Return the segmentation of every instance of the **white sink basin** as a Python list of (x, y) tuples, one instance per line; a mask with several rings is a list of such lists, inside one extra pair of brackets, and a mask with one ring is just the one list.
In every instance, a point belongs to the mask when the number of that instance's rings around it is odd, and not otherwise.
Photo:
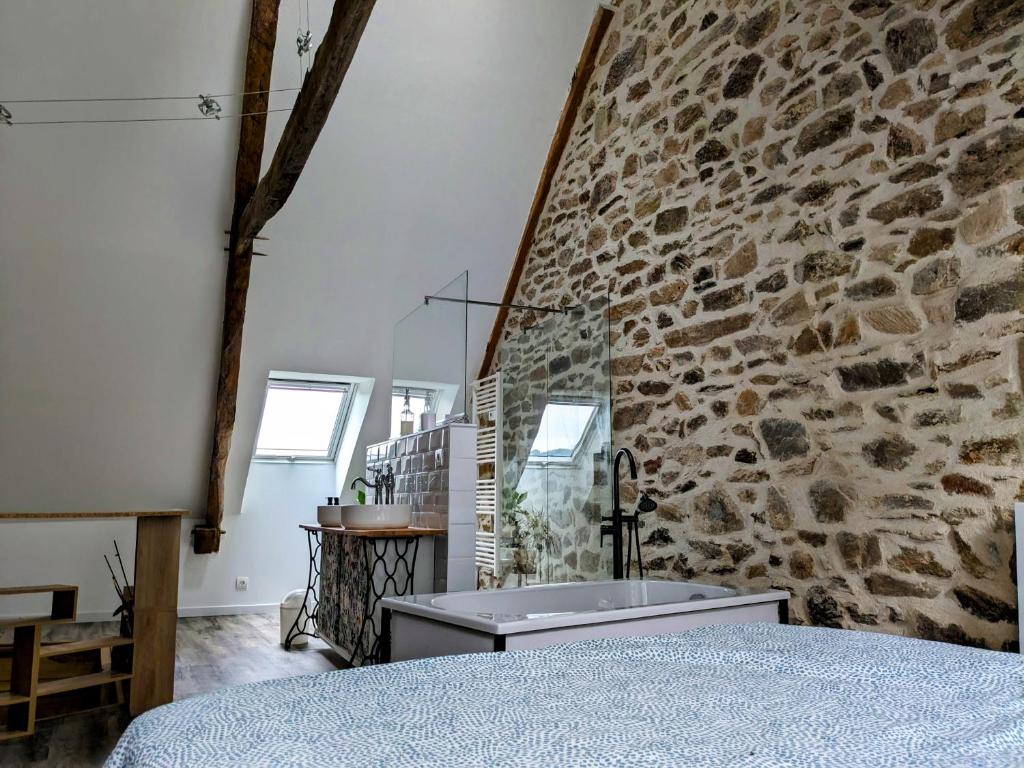
[(406, 528), (411, 525), (413, 509), (412, 505), (402, 504), (381, 505), (371, 504), (352, 504), (348, 505), (322, 506), (318, 507), (318, 521), (320, 525), (365, 530), (373, 530), (399, 528)]

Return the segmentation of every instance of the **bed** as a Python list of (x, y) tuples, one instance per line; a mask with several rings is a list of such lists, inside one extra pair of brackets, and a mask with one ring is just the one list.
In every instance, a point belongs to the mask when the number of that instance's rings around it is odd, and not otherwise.
[(704, 766), (811, 767), (968, 766), (972, 768), (1024, 766), (1024, 656), (876, 634), (782, 625), (750, 624), (706, 627), (670, 636), (594, 640), (527, 651), (434, 658), (240, 686), (162, 706), (132, 721), (107, 763), (108, 768), (232, 766)]

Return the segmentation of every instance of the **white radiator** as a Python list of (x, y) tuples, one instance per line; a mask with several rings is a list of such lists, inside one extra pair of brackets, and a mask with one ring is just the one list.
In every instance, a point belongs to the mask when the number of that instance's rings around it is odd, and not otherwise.
[(476, 461), (477, 465), (475, 559), (477, 567), (490, 569), (496, 575), (498, 570), (500, 531), (501, 468), (502, 404), (501, 371), (472, 383), (472, 415), (474, 423), (478, 425), (476, 436)]

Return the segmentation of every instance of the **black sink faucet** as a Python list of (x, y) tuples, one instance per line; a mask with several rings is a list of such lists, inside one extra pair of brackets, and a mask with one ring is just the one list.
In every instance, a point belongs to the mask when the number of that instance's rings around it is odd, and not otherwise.
[(394, 490), (395, 480), (392, 466), (390, 462), (385, 464), (383, 475), (379, 477), (378, 484), (383, 486), (383, 504), (394, 504)]
[(623, 540), (622, 529), (624, 512), (621, 507), (620, 498), (620, 462), (624, 455), (628, 460), (630, 476), (633, 480), (637, 479), (637, 470), (634, 455), (626, 448), (621, 448), (616, 454), (614, 461), (613, 482), (613, 508), (611, 518), (611, 524), (613, 571), (613, 579), (620, 580), (624, 578), (623, 567)]
[(368, 489), (374, 489), (374, 504), (380, 504), (382, 501), (382, 494), (384, 490), (384, 484), (381, 477), (382, 473), (380, 469), (370, 468), (374, 476), (374, 480), (372, 483), (363, 477), (357, 477), (351, 483), (350, 488), (354, 490), (357, 484), (362, 483)]
[(395, 504), (394, 492), (395, 478), (392, 465), (388, 462), (383, 470), (371, 468), (374, 478), (372, 483), (361, 476), (353, 480), (350, 487), (354, 490), (358, 483), (362, 483), (366, 488), (374, 490), (374, 504)]

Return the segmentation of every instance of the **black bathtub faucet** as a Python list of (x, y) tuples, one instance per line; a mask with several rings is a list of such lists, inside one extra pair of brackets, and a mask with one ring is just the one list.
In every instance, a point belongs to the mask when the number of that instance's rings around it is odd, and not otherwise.
[(620, 580), (624, 578), (623, 557), (623, 533), (622, 529), (624, 512), (621, 507), (620, 494), (620, 462), (624, 456), (628, 460), (630, 479), (637, 480), (636, 462), (632, 453), (626, 448), (621, 448), (616, 454), (614, 461), (613, 476), (613, 508), (610, 521), (611, 531), (602, 525), (602, 534), (610, 533), (612, 537), (612, 557), (613, 579)]

